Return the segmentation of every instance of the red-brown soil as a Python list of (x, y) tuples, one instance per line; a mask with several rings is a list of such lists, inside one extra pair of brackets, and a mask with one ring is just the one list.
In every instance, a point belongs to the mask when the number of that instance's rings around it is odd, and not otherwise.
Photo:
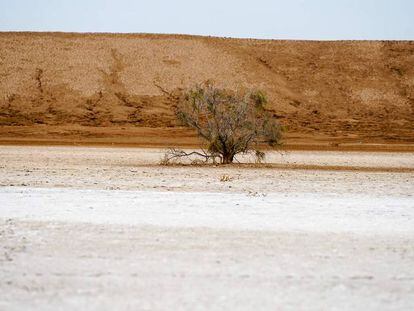
[(270, 101), (268, 108), (288, 129), (285, 141), (287, 145), (337, 146), (360, 146), (377, 143), (402, 149), (412, 149), (414, 141), (414, 42), (381, 42), (377, 41), (345, 42), (276, 41), (264, 40), (230, 39), (173, 35), (120, 34), (18, 33), (0, 33), (0, 143), (122, 144), (127, 145), (194, 145), (197, 141), (194, 133), (179, 127), (174, 117), (174, 105), (178, 91), (209, 79), (226, 88), (246, 87), (263, 89), (268, 94)]

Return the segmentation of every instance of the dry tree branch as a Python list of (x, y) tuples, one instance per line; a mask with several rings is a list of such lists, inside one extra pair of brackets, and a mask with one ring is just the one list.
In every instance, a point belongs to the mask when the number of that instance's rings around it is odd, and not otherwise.
[(171, 148), (169, 148), (164, 155), (164, 156), (159, 164), (166, 165), (172, 164), (173, 161), (177, 159), (187, 158), (191, 158), (191, 156), (197, 156), (202, 158), (204, 163), (208, 163), (211, 159), (214, 165), (216, 162), (216, 158), (219, 157), (218, 155), (209, 153), (203, 149), (202, 148), (202, 152), (195, 151), (187, 152), (181, 149)]

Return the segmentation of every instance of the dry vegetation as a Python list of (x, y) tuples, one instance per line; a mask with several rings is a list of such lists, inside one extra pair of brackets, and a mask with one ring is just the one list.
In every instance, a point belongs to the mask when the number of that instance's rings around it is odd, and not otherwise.
[[(178, 129), (174, 114), (178, 92), (196, 83), (211, 80), (221, 87), (233, 89), (239, 86), (262, 89), (269, 95), (269, 108), (274, 118), (289, 127), (289, 139), (326, 137), (335, 142), (352, 141), (413, 143), (414, 137), (414, 42), (312, 42), (224, 39), (187, 36), (159, 35), (67, 34), (43, 33), (0, 33), (0, 139), (48, 138), (80, 140), (85, 137), (111, 137), (112, 142), (117, 141), (119, 129), (124, 129), (123, 137), (135, 137), (143, 129), (153, 128), (161, 131), (145, 131), (145, 135), (151, 135), (156, 139), (162, 136), (167, 140), (176, 135), (175, 139), (185, 144), (189, 134)], [(167, 128), (178, 130), (164, 135)]]
[(233, 162), (238, 154), (254, 153), (256, 161), (260, 162), (265, 158), (265, 153), (258, 149), (260, 143), (273, 147), (280, 145), (282, 134), (282, 128), (266, 109), (267, 99), (266, 95), (260, 90), (240, 91), (221, 89), (208, 82), (196, 86), (184, 92), (177, 106), (176, 115), (183, 125), (195, 130), (201, 141), (202, 153), (197, 151), (187, 152), (181, 150), (171, 149), (165, 156), (163, 161), (166, 165), (171, 160), (195, 155), (201, 157), (207, 162), (211, 159), (214, 164), (218, 158), (221, 164), (229, 164)]

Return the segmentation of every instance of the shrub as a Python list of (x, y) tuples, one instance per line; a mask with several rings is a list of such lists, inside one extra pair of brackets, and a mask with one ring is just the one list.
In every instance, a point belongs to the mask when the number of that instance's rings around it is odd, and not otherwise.
[[(228, 164), (233, 162), (237, 154), (253, 152), (259, 162), (264, 159), (264, 153), (258, 150), (259, 144), (264, 143), (274, 147), (280, 144), (282, 132), (280, 124), (264, 109), (267, 102), (267, 96), (261, 91), (236, 92), (218, 88), (210, 83), (198, 85), (184, 93), (177, 106), (177, 116), (183, 125), (194, 128), (206, 147), (206, 151), (197, 154), (204, 157), (206, 161), (218, 158), (222, 164)], [(181, 150), (172, 149), (170, 152), (171, 158), (175, 158), (190, 155)]]

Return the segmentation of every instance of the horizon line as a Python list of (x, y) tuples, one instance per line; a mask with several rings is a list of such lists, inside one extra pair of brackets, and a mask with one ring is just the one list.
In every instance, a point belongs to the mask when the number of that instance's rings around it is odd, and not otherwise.
[(9, 33), (18, 34), (51, 34), (84, 35), (120, 35), (153, 36), (170, 36), (194, 38), (203, 38), (237, 40), (266, 41), (292, 41), (315, 42), (414, 42), (414, 39), (312, 39), (282, 38), (269, 38), (241, 37), (237, 37), (214, 35), (199, 34), (177, 33), (172, 33), (156, 32), (152, 33), (148, 32), (119, 32), (97, 31), (73, 31), (51, 30), (0, 30), (0, 34), (5, 34)]

